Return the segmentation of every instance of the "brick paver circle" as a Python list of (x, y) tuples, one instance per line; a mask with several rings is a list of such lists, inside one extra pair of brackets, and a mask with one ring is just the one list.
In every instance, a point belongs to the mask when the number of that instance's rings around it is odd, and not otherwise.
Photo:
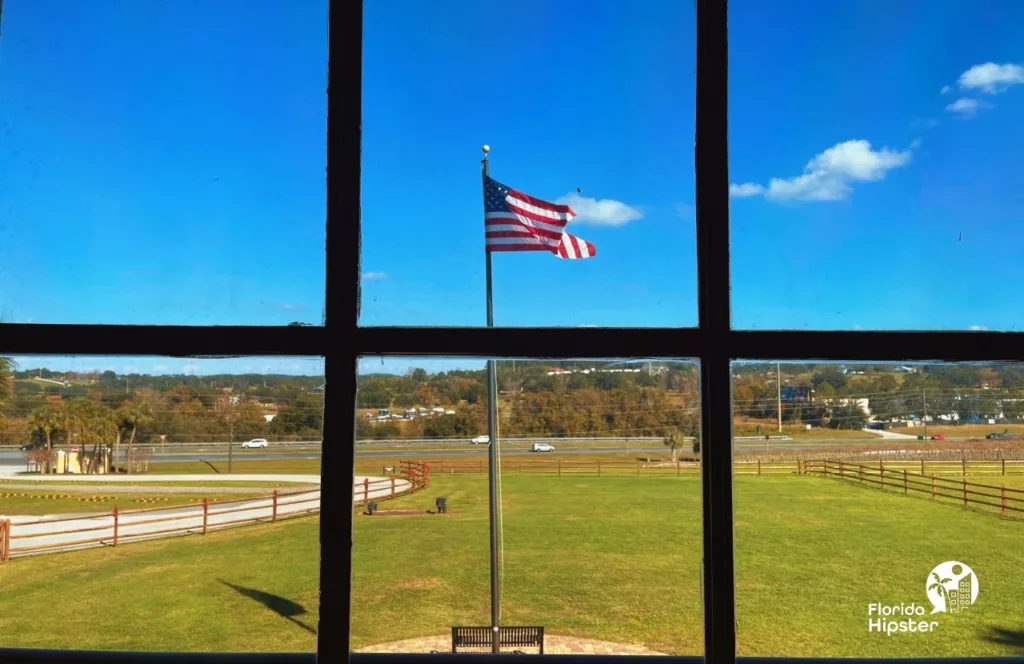
[[(641, 646), (575, 637), (545, 634), (544, 645), (545, 654), (567, 655), (665, 655)], [(374, 645), (355, 650), (361, 653), (395, 653), (410, 654), (438, 652), (451, 653), (451, 634), (448, 635), (416, 638)], [(524, 652), (533, 653), (538, 651), (534, 649), (524, 649)], [(467, 649), (466, 652), (472, 652), (476, 649)]]

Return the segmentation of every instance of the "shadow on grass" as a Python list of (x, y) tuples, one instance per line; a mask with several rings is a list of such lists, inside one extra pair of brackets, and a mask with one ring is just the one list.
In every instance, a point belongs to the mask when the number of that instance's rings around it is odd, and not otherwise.
[(1016, 650), (1016, 654), (1024, 655), (1024, 630), (1014, 630), (996, 627), (991, 629), (986, 638), (991, 642), (1010, 647)]
[(223, 584), (231, 588), (240, 594), (256, 601), (314, 635), (318, 634), (316, 630), (299, 621), (296, 616), (308, 613), (302, 605), (282, 597), (262, 591), (233, 584), (222, 579), (217, 579)]

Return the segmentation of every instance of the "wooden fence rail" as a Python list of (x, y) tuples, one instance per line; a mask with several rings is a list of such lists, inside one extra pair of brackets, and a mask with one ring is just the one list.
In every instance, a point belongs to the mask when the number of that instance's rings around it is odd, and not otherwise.
[[(121, 510), (115, 506), (109, 514), (94, 514), (63, 518), (45, 518), (23, 521), (0, 520), (0, 563), (9, 560), (11, 556), (81, 548), (93, 545), (108, 545), (116, 547), (121, 542), (174, 533), (184, 534), (199, 533), (206, 535), (209, 530), (250, 523), (275, 522), (281, 519), (319, 512), (320, 489), (283, 492), (276, 490), (264, 498), (245, 498), (211, 503), (205, 496), (200, 502), (129, 510)], [(181, 511), (190, 507), (202, 508), (198, 510), (139, 519), (133, 517), (144, 514), (155, 514), (171, 510)], [(218, 517), (214, 523), (210, 523), (210, 517), (249, 512), (238, 518), (224, 519)], [(146, 526), (160, 523), (172, 524), (165, 528), (139, 530), (139, 526)], [(68, 536), (56, 541), (36, 543), (41, 537)], [(265, 505), (253, 505), (267, 501)]]
[[(966, 474), (960, 473), (960, 479), (953, 479), (941, 475), (937, 472), (917, 472), (906, 465), (881, 463), (871, 465), (832, 460), (804, 461), (804, 466), (807, 474), (848, 480), (861, 484), (876, 486), (881, 489), (898, 491), (908, 496), (911, 492), (928, 495), (932, 500), (951, 500), (965, 507), (987, 508), (1008, 516), (1024, 515), (1024, 489), (1012, 488), (1006, 486), (968, 481)], [(969, 470), (965, 463), (960, 471)]]
[[(417, 492), (429, 485), (432, 464), (418, 461), (401, 461), (399, 465), (399, 477), (392, 476), (374, 480), (367, 478), (353, 484), (353, 505), (367, 504), (370, 500), (379, 501), (392, 499), (398, 496)], [(408, 483), (408, 489), (397, 484), (401, 479)]]

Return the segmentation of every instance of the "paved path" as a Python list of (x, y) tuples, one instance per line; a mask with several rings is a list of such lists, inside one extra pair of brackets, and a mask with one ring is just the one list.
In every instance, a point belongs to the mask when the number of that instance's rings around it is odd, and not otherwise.
[[(207, 504), (206, 514), (202, 504), (120, 512), (116, 520), (117, 543), (204, 532), (211, 530), (249, 523), (263, 522), (318, 512), (320, 508), (320, 489), (281, 489), (275, 506), (273, 497)], [(11, 519), (11, 557), (112, 545), (115, 534), (115, 519), (111, 512), (34, 516), (0, 514), (0, 519)], [(63, 482), (84, 482), (96, 485), (80, 487), (94, 491), (123, 489), (114, 485), (127, 483), (210, 482), (252, 482), (285, 483), (318, 487), (321, 481), (320, 475), (270, 474), (249, 474), (219, 475), (176, 474), (119, 476), (111, 475), (14, 475), (17, 479), (37, 482), (39, 487), (57, 487), (65, 491), (79, 487), (59, 486)], [(370, 499), (392, 494), (391, 478), (370, 477)], [(132, 486), (131, 490), (148, 492), (160, 489), (176, 492), (193, 488), (208, 492), (222, 492), (222, 487), (150, 487)], [(363, 499), (363, 475), (355, 478), (353, 499)], [(400, 493), (409, 490), (411, 486), (407, 480), (395, 478), (393, 491)], [(253, 491), (259, 488), (247, 487), (243, 491)]]
[(884, 439), (895, 440), (916, 440), (918, 436), (884, 430), (868, 429), (864, 428), (863, 431), (877, 435)]
[[(661, 655), (665, 654), (650, 650), (642, 646), (609, 642), (582, 638), (545, 634), (544, 643), (545, 654), (560, 655)], [(408, 654), (437, 652), (451, 654), (451, 634), (441, 636), (417, 638), (375, 645), (355, 650), (360, 653), (399, 653)], [(524, 652), (536, 653), (537, 649), (523, 648)], [(476, 649), (477, 652), (489, 652), (489, 649)], [(465, 652), (475, 652), (472, 648)], [(512, 652), (509, 647), (505, 652)]]

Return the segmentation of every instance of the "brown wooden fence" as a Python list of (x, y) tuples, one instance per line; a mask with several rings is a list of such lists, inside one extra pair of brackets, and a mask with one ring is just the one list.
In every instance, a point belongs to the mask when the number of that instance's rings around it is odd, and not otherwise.
[[(611, 460), (505, 459), (500, 462), (502, 475), (533, 474), (563, 476), (586, 475), (594, 476), (633, 475), (700, 475), (700, 462), (682, 461), (674, 462), (642, 457), (635, 460)], [(877, 468), (906, 469), (922, 474), (951, 475), (1024, 475), (1024, 460), (999, 459), (995, 460), (940, 460), (907, 460), (863, 462), (844, 461), (851, 466), (859, 463)], [(805, 474), (805, 466), (822, 463), (822, 459), (808, 460), (793, 459), (772, 461), (754, 460), (734, 461), (734, 475), (772, 475)], [(485, 459), (452, 461), (430, 461), (429, 472), (436, 474), (487, 474), (489, 465)], [(840, 463), (829, 458), (829, 463)]]
[[(121, 542), (171, 534), (206, 534), (210, 530), (245, 524), (276, 521), (319, 511), (319, 489), (284, 492), (276, 490), (265, 498), (249, 498), (211, 502), (206, 498), (194, 503), (128, 510), (120, 510), (116, 507), (107, 515), (93, 513), (76, 517), (48, 518), (13, 522), (9, 519), (0, 521), (0, 561), (9, 560), (12, 555), (26, 555), (103, 545), (117, 546)], [(255, 507), (252, 502), (270, 500), (269, 505)], [(56, 541), (39, 543), (41, 539), (65, 536)], [(164, 527), (139, 529), (153, 524), (168, 524)], [(134, 517), (141, 514), (154, 514), (141, 520)], [(170, 510), (176, 510), (182, 513), (159, 515)], [(221, 517), (234, 514), (241, 515), (225, 519)]]
[(906, 467), (895, 467), (891, 464), (864, 464), (839, 461), (822, 460), (804, 462), (805, 474), (842, 479), (905, 494), (923, 494), (934, 500), (953, 501), (965, 507), (972, 507), (990, 511), (998, 510), (1000, 514), (1010, 516), (1024, 516), (1024, 489), (1009, 488), (1005, 486), (967, 481), (966, 473), (960, 473), (960, 479), (945, 477), (936, 472), (928, 474)]
[[(373, 480), (366, 478), (353, 484), (353, 505), (367, 504), (370, 500), (377, 501), (393, 499), (398, 496), (413, 493), (427, 487), (430, 480), (431, 464), (419, 461), (404, 461), (399, 462), (399, 477), (394, 476)], [(408, 481), (408, 485), (399, 482), (402, 480)]]

